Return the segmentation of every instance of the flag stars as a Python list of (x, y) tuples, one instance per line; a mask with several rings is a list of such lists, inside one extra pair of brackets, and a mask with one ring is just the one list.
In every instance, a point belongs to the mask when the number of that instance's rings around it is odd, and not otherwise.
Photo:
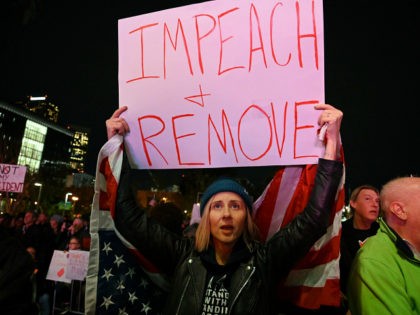
[(117, 290), (120, 290), (121, 292), (125, 289), (124, 282), (122, 279), (121, 282), (120, 280), (117, 286)]
[(128, 272), (126, 273), (125, 274), (125, 275), (130, 277), (130, 279), (132, 279), (135, 273), (135, 272), (134, 268), (128, 268)]
[(142, 303), (142, 307), (143, 307), (141, 310), (141, 312), (143, 312), (147, 314), (148, 314), (148, 312), (152, 309), (149, 305), (149, 301), (148, 303), (144, 304), (146, 303)]
[(103, 245), (102, 251), (105, 251), (106, 253), (107, 256), (109, 252), (112, 251), (111, 244), (111, 242), (106, 243), (105, 241), (104, 243), (104, 247)]
[(112, 295), (110, 296), (107, 298), (108, 297), (103, 297), (103, 301), (101, 305), (100, 304), (101, 308), (103, 305), (107, 311), (108, 309), (108, 307), (113, 304), (115, 304), (111, 299)]
[(121, 264), (126, 262), (124, 260), (124, 258), (123, 260), (124, 255), (118, 256), (119, 255), (115, 255), (114, 265), (115, 263), (119, 268)]
[(137, 296), (136, 296), (135, 292), (132, 293), (128, 292), (129, 296), (129, 300), (133, 305), (137, 299), (138, 300)]
[(106, 278), (107, 280), (108, 282), (109, 280), (112, 276), (115, 276), (111, 273), (112, 269), (112, 268), (110, 269), (104, 269), (104, 274), (100, 277), (102, 278)]
[(125, 307), (123, 308), (118, 310), (118, 315), (127, 315), (129, 314), (125, 311)]

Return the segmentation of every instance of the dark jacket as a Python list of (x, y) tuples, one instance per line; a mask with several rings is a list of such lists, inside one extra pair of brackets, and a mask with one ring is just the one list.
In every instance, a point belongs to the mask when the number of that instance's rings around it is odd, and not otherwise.
[(342, 223), (342, 229), (340, 243), (340, 282), (341, 290), (346, 296), (347, 292), (347, 284), (350, 273), (351, 266), (357, 252), (368, 238), (376, 234), (379, 227), (379, 223), (375, 221), (368, 230), (363, 230), (357, 229), (353, 227), (353, 217)]
[(19, 239), (14, 235), (7, 231), (0, 225), (0, 314), (17, 315), (38, 315), (39, 311), (35, 299), (35, 284), (34, 276), (35, 264), (33, 259), (27, 251), (25, 247)]
[[(296, 262), (306, 254), (314, 243), (326, 232), (335, 197), (342, 174), (342, 162), (320, 159), (314, 186), (309, 202), (304, 211), (300, 214), (288, 225), (275, 234), (270, 240), (263, 244), (255, 240), (249, 253), (232, 272), (229, 293), (229, 314), (241, 315), (252, 314), (275, 314), (274, 305), (275, 291), (280, 279), (284, 278)], [(130, 188), (129, 172), (124, 161), (119, 185), (116, 206), (115, 224), (119, 232), (157, 266), (162, 271), (172, 277), (172, 288), (166, 303), (165, 314), (201, 314), (208, 270), (203, 263), (203, 256), (207, 253), (198, 253), (194, 248), (194, 239), (179, 237), (169, 232), (146, 215), (144, 211), (138, 208)]]

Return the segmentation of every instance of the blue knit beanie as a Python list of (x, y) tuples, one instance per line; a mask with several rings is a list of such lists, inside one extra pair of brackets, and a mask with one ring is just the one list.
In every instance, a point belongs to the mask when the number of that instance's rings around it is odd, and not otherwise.
[(201, 198), (200, 205), (200, 213), (202, 217), (204, 210), (207, 203), (211, 198), (214, 195), (220, 192), (233, 192), (237, 194), (242, 198), (250, 212), (252, 213), (252, 199), (245, 188), (236, 181), (230, 178), (225, 177), (217, 180), (210, 184), (204, 192)]

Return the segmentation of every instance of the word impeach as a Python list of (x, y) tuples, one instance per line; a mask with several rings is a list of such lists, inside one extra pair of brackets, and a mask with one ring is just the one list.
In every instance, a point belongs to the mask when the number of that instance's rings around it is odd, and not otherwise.
[[(179, 18), (174, 25), (166, 21), (141, 24), (128, 32), (129, 37), (135, 41), (136, 59), (136, 65), (133, 69), (134, 76), (126, 79), (126, 83), (147, 79), (168, 79), (171, 75), (176, 77), (183, 74), (198, 75), (215, 74), (220, 77), (231, 71), (252, 72), (260, 67), (301, 67), (308, 66), (318, 68), (319, 64), (318, 48), (316, 44), (317, 37), (314, 24), (310, 34), (300, 33), (299, 25), (288, 25), (289, 16), (291, 8), (284, 8), (284, 2), (296, 6), (292, 12), (297, 19), (301, 18), (300, 6), (299, 1), (274, 2), (273, 7), (263, 8), (260, 12), (256, 5), (247, 1), (247, 6), (242, 8), (238, 6), (232, 7), (226, 10), (218, 10), (217, 14), (199, 13), (189, 17), (189, 21)], [(304, 51), (302, 46), (305, 37), (309, 37), (313, 44), (309, 51)], [(178, 53), (177, 60), (177, 65), (172, 64), (170, 59), (174, 53)], [(291, 29), (294, 33), (292, 44), (287, 36), (291, 34)], [(312, 10), (312, 16), (309, 16), (311, 24), (316, 21)], [(239, 47), (231, 44), (235, 41), (243, 45)], [(306, 54), (307, 58), (308, 65), (304, 64), (303, 59)], [(214, 54), (215, 47), (219, 52)], [(268, 13), (266, 16), (260, 13)]]
[(324, 94), (322, 0), (302, 1), (243, 0), (239, 1), (213, 1), (156, 12), (125, 19), (119, 20), (119, 85), (120, 105), (128, 105), (128, 110), (124, 115), (132, 132), (125, 138), (132, 166), (140, 168), (168, 168), (250, 166), (300, 164), (315, 164), (322, 151), (322, 145), (316, 140), (318, 112), (314, 108), (314, 104), (323, 102)]
[(26, 172), (26, 167), (20, 165), (0, 164), (0, 191), (11, 192), (23, 192), (24, 181)]

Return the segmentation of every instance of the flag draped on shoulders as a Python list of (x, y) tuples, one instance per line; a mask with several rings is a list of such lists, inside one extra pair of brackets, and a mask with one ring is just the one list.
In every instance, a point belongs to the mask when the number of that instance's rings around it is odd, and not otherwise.
[[(133, 246), (119, 234), (114, 225), (115, 204), (123, 154), (123, 136), (116, 135), (106, 142), (99, 153), (96, 173), (95, 192), (91, 214), (91, 245), (88, 272), (86, 280), (85, 314), (144, 314), (152, 315), (161, 313), (168, 288), (168, 283), (156, 267), (152, 264)], [(336, 197), (334, 207), (331, 212), (330, 223), (326, 233), (313, 246), (306, 256), (294, 266), (284, 283), (279, 284), (278, 291), (279, 300), (286, 300), (296, 306), (307, 309), (317, 309), (323, 306), (340, 306), (339, 262), (341, 227), (341, 216), (344, 205), (344, 173)], [(296, 215), (302, 211), (307, 203), (312, 190), (318, 165), (284, 166), (275, 175), (262, 194), (254, 203), (254, 219), (260, 229), (263, 239), (267, 240), (278, 230), (289, 223)]]
[(168, 288), (165, 279), (154, 266), (147, 259), (119, 234), (114, 225), (115, 204), (119, 178), (121, 170), (123, 153), (123, 137), (116, 135), (107, 142), (100, 150), (97, 163), (94, 200), (92, 205), (90, 229), (91, 235), (91, 245), (88, 271), (86, 279), (85, 314), (140, 314), (144, 313), (150, 315), (161, 314), (164, 299)]
[[(345, 202), (344, 185), (344, 172), (336, 196), (334, 207), (331, 212), (330, 223), (326, 233), (315, 243), (305, 257), (294, 266), (284, 283), (279, 284), (278, 291), (279, 300), (284, 300), (298, 307), (308, 309), (318, 309), (322, 306), (337, 307), (341, 304), (339, 266), (342, 210)], [(305, 165), (301, 166), (290, 166), (282, 167), (275, 175), (259, 198), (254, 202), (254, 219), (260, 230), (263, 240), (267, 240), (277, 231), (286, 225), (298, 214), (303, 211), (308, 201), (313, 187), (317, 169), (317, 165)], [(343, 151), (341, 147), (341, 155), (343, 158)]]

